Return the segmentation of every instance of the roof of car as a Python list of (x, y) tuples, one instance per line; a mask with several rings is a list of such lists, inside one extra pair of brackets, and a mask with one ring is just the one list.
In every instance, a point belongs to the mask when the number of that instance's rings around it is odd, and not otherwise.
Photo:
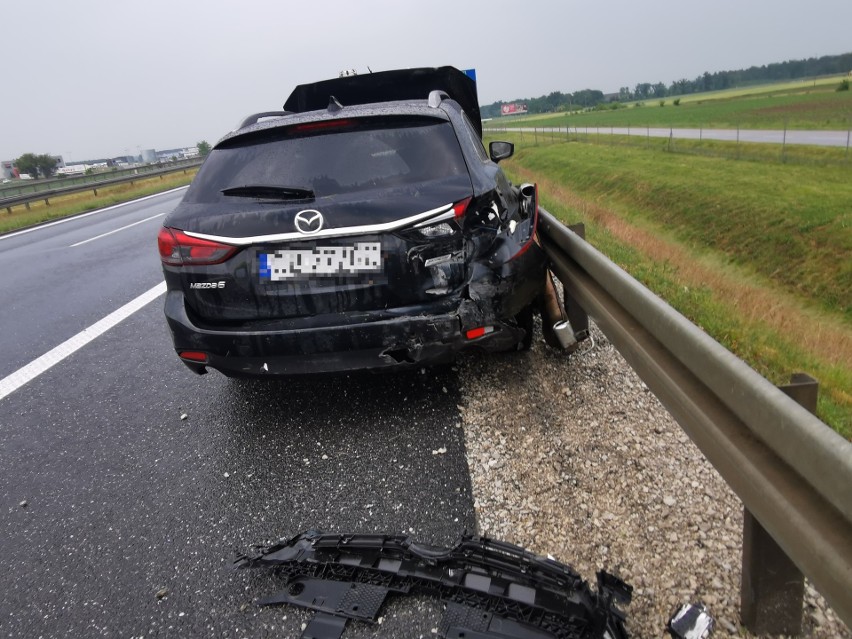
[(332, 104), (330, 108), (300, 113), (280, 112), (263, 112), (248, 117), (239, 128), (225, 135), (216, 145), (218, 147), (225, 142), (236, 138), (255, 135), (265, 131), (298, 124), (342, 119), (389, 116), (403, 116), (426, 117), (447, 121), (450, 117), (441, 109), (430, 106), (427, 99), (386, 102), (349, 106)]

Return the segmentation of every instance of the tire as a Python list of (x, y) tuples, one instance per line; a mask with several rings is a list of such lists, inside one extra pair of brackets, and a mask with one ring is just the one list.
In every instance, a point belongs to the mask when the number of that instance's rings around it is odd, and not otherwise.
[(534, 311), (532, 303), (522, 309), (515, 317), (515, 321), (518, 327), (525, 331), (525, 335), (521, 341), (517, 345), (517, 351), (529, 351), (532, 347), (534, 323)]

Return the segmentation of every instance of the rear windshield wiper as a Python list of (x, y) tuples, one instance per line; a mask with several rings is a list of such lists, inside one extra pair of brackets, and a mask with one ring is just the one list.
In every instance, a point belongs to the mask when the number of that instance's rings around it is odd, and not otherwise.
[(283, 186), (273, 185), (245, 185), (226, 188), (221, 190), (221, 193), (226, 196), (250, 197), (254, 197), (274, 199), (312, 199), (315, 195), (312, 190), (300, 187)]

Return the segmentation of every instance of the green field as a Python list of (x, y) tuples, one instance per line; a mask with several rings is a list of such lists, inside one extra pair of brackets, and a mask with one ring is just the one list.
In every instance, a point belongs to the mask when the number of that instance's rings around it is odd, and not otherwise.
[(852, 435), (852, 213), (852, 185), (847, 168), (729, 160), (665, 153), (658, 149), (562, 142), (530, 148), (519, 141), (521, 147), (506, 167), (516, 181), (538, 181), (547, 208), (567, 222), (586, 222), (589, 240), (772, 381), (784, 384), (792, 372), (807, 371), (821, 381), (820, 416), (847, 437)]
[(788, 83), (717, 92), (695, 94), (680, 97), (680, 106), (673, 105), (674, 98), (665, 98), (663, 108), (656, 99), (646, 100), (642, 106), (635, 106), (637, 102), (630, 102), (628, 107), (612, 110), (548, 114), (520, 117), (495, 118), (485, 126), (504, 127), (602, 127), (613, 126), (648, 127), (784, 129), (847, 130), (852, 126), (852, 91), (835, 91), (842, 79), (834, 78), (820, 83)]
[(670, 96), (669, 101), (680, 98), (682, 104), (689, 102), (700, 102), (709, 99), (724, 99), (773, 95), (785, 93), (806, 93), (818, 89), (833, 91), (846, 76), (832, 76), (752, 85), (730, 89), (677, 96)]

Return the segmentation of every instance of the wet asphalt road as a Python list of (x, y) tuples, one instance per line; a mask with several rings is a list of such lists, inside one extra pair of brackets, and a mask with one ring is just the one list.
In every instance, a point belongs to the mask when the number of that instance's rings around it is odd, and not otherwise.
[(84, 329), (161, 281), (162, 276), (156, 251), (156, 232), (164, 216), (181, 200), (183, 189), (42, 228), (0, 236), (0, 358), (0, 379)]
[[(0, 637), (62, 636), (298, 636), (308, 615), (290, 608), (257, 609), (250, 602), (277, 589), (274, 574), (258, 571), (232, 571), (229, 563), (248, 547), (312, 528), (334, 531), (407, 533), (423, 543), (449, 544), (475, 522), (458, 409), (458, 379), (451, 369), (401, 375), (367, 375), (273, 382), (231, 381), (215, 373), (194, 377), (174, 356), (162, 314), (162, 296), (40, 376), (0, 400)], [(88, 313), (74, 301), (114, 297), (106, 313), (125, 302), (109, 283), (117, 273), (91, 257), (87, 276), (51, 302), (51, 326), (63, 326), (62, 314), (98, 320), (104, 312)], [(107, 255), (125, 255), (120, 272), (157, 273), (155, 239), (159, 218), (86, 245)], [(393, 602), (385, 625), (376, 629), (352, 623), (344, 637), (428, 635), (440, 613), (430, 601)], [(24, 307), (21, 315), (4, 314), (4, 350), (30, 353), (33, 346), (14, 347), (8, 334), (29, 321)], [(40, 241), (39, 234), (76, 233), (89, 222), (110, 226), (104, 216), (93, 217), (28, 235), (32, 243)], [(141, 275), (130, 298), (157, 284)], [(39, 347), (49, 348), (67, 337), (60, 329)], [(140, 220), (154, 213), (137, 204), (134, 215)], [(0, 255), (13, 248), (0, 241)], [(22, 270), (6, 277), (27, 279)], [(133, 221), (115, 219), (116, 229)], [(22, 342), (34, 331), (20, 331)], [(57, 259), (65, 250), (56, 242)]]

